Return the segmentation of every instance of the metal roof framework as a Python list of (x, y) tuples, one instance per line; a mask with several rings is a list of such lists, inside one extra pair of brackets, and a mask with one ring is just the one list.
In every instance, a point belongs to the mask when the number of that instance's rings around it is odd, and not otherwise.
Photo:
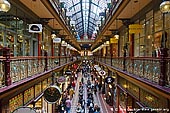
[[(93, 33), (96, 29), (94, 28), (98, 25), (97, 24), (96, 22), (101, 20), (99, 13), (103, 13), (107, 7), (108, 0), (68, 0), (64, 0), (65, 6), (65, 8), (68, 10), (66, 11), (71, 13), (70, 19), (71, 18), (72, 21), (75, 21), (75, 30), (80, 37), (82, 37), (86, 34), (88, 37), (89, 38), (91, 37)], [(63, 0), (59, 1), (61, 2)]]

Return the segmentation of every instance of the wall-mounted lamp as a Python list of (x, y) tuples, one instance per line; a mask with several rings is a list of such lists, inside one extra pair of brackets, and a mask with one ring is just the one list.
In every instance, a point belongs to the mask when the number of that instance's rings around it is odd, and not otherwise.
[(9, 11), (11, 7), (10, 3), (6, 0), (0, 0), (0, 11), (4, 12), (8, 12)]
[(169, 13), (170, 11), (170, 1), (163, 1), (160, 5), (160, 9), (162, 13)]

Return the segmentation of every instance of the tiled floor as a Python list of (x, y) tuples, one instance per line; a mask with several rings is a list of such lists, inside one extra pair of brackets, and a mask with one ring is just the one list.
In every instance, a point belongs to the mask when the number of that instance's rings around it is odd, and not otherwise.
[[(111, 111), (112, 107), (107, 104), (104, 99), (104, 95), (100, 93), (97, 92), (96, 96), (95, 94), (93, 94), (94, 100), (94, 104), (96, 104), (100, 107), (101, 113), (113, 113), (112, 109)], [(75, 90), (75, 94), (72, 100), (72, 104), (71, 113), (76, 113), (76, 110), (78, 102), (79, 94), (78, 96), (79, 92), (79, 82), (75, 82), (77, 83), (76, 86)], [(88, 79), (84, 78), (84, 84), (85, 82), (84, 86), (84, 90), (83, 95), (84, 93), (83, 97), (85, 101), (86, 103), (87, 101), (87, 89), (85, 84), (88, 82), (86, 82), (87, 80)], [(79, 72), (77, 81), (80, 81), (82, 77), (82, 73), (80, 73)], [(85, 104), (85, 113), (88, 113), (88, 109)]]

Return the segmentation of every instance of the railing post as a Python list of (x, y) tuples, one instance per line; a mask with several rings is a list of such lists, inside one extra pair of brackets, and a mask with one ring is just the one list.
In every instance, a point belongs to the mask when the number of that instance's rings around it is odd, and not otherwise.
[(126, 71), (126, 60), (127, 48), (127, 42), (124, 47), (123, 58), (123, 71)]
[(44, 51), (45, 61), (45, 67), (44, 71), (47, 71), (48, 69), (48, 57), (47, 59), (48, 54), (47, 56), (47, 51)]
[(167, 54), (168, 48), (161, 48), (160, 51), (161, 49), (160, 60), (160, 72), (159, 85), (164, 86), (167, 84), (167, 73), (166, 75), (167, 67), (167, 62), (165, 58), (168, 57), (168, 52)]
[(7, 58), (3, 61), (4, 63), (4, 67), (5, 71), (4, 69), (4, 74), (5, 78), (4, 76), (5, 80), (5, 85), (7, 86), (11, 85), (11, 81), (10, 72), (10, 48), (4, 47), (3, 50), (3, 57)]

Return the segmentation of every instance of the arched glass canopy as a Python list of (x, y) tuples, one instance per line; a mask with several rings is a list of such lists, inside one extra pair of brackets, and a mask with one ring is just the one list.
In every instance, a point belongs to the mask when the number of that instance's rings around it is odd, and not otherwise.
[(77, 38), (78, 39), (95, 39), (95, 35), (98, 28), (101, 24), (101, 20), (102, 18), (104, 19), (108, 5), (111, 1), (112, 0), (60, 0), (60, 2), (64, 4), (64, 8), (66, 9), (66, 16), (68, 16), (71, 20), (71, 25), (74, 26), (75, 32), (76, 30)]

